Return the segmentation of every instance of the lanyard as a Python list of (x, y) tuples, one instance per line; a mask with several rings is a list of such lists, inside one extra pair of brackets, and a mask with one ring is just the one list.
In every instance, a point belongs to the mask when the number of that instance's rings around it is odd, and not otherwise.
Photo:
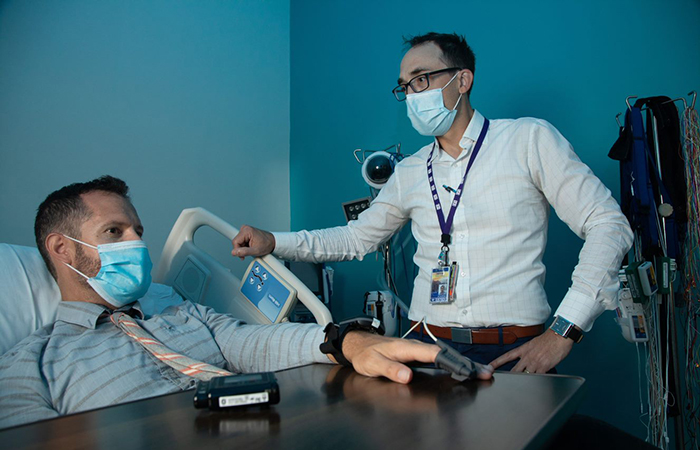
[(463, 179), (456, 192), (446, 221), (445, 219), (434, 180), (432, 166), (432, 160), (435, 144), (428, 157), (427, 168), (428, 178), (433, 199), (442, 233), (441, 238), (442, 247), (441, 254), (439, 259), (443, 264), (447, 264), (447, 254), (451, 240), (450, 234), (454, 218), (455, 212), (460, 201), (466, 179), (470, 169), (474, 162), (476, 157), (480, 150), (489, 126), (489, 120), (484, 117), (484, 123), (467, 166)]

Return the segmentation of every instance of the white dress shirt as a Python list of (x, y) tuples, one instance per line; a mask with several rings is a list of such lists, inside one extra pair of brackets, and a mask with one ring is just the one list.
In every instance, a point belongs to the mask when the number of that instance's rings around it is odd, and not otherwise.
[(545, 323), (551, 312), (544, 289), (545, 269), (542, 260), (546, 244), (550, 205), (573, 232), (585, 241), (572, 277), (572, 284), (556, 313), (588, 332), (601, 312), (615, 307), (618, 287), (618, 272), (623, 256), (630, 248), (633, 236), (628, 223), (610, 192), (574, 152), (568, 141), (547, 121), (532, 118), (492, 120), (483, 144), (467, 177), (462, 197), (454, 218), (449, 257), (459, 263), (455, 302), (447, 304), (429, 304), (432, 270), (436, 267), (441, 245), (441, 230), (428, 184), (426, 162), (434, 145), (433, 170), (441, 204), (447, 217), (453, 195), (441, 186), (458, 188), (485, 118), (476, 110), (460, 142), (463, 152), (455, 159), (439, 148), (437, 140), (398, 164), (392, 176), (368, 209), (346, 226), (293, 233), (274, 233), (276, 241), (275, 255), (287, 259), (317, 262), (359, 259), (373, 251), (409, 220), (418, 246), (413, 260), (420, 270), (415, 280), (409, 318), (418, 321), (425, 317), (429, 324), (440, 326), (489, 327), (504, 325), (528, 326)]

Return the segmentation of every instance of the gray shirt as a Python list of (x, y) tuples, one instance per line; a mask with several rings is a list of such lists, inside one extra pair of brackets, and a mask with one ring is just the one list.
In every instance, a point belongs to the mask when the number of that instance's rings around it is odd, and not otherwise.
[[(37, 331), (0, 357), (0, 428), (193, 388), (196, 381), (158, 360), (137, 342), (122, 332), (109, 320), (110, 310), (97, 304), (63, 301), (59, 306), (56, 322)], [(144, 329), (174, 351), (233, 372), (249, 372), (272, 371), (314, 363), (331, 363), (318, 347), (325, 337), (322, 328), (315, 324), (246, 325), (226, 314), (220, 314), (205, 306), (180, 300), (160, 311), (157, 305), (142, 305), (138, 302), (118, 310), (130, 313)], [(161, 312), (151, 316), (152, 311)]]

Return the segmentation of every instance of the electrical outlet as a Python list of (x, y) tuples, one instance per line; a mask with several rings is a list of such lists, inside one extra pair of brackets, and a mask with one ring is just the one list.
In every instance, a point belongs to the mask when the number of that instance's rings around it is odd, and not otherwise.
[(342, 204), (344, 211), (345, 216), (347, 221), (356, 220), (360, 213), (368, 208), (372, 199), (370, 197), (366, 197), (347, 202)]

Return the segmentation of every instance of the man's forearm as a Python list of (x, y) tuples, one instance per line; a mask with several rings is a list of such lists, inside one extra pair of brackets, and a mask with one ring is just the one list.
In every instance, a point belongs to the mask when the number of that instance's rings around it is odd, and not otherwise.
[(615, 301), (619, 287), (618, 272), (624, 257), (631, 247), (633, 236), (631, 230), (622, 215), (623, 222), (613, 222), (601, 224), (594, 227), (589, 231), (579, 256), (579, 263), (576, 267), (572, 276), (572, 287), (562, 301), (555, 315), (561, 315), (578, 326), (585, 331), (589, 331), (595, 319), (606, 309), (612, 309), (615, 305)]

